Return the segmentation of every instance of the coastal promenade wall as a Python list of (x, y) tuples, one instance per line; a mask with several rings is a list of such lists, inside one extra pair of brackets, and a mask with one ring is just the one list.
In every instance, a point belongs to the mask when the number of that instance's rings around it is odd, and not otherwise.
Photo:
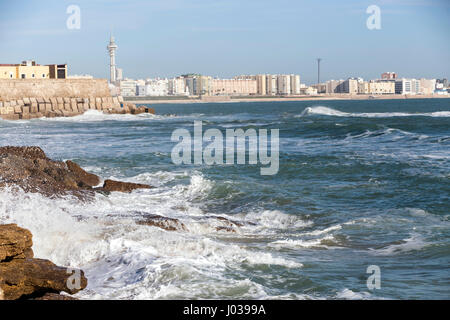
[(146, 109), (138, 108), (132, 103), (124, 103), (123, 97), (112, 97), (109, 88), (107, 80), (103, 79), (0, 79), (0, 117), (7, 120), (30, 119), (35, 118), (46, 117), (73, 116), (81, 114), (88, 110), (98, 110), (107, 113), (135, 113), (148, 112)]

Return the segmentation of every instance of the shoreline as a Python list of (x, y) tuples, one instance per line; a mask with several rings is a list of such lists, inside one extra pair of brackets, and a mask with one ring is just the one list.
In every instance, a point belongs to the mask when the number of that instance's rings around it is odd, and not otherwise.
[(450, 95), (445, 96), (429, 95), (389, 95), (381, 96), (359, 95), (328, 95), (324, 96), (304, 96), (282, 97), (247, 97), (249, 98), (241, 97), (224, 97), (223, 99), (219, 99), (216, 97), (211, 97), (212, 99), (205, 98), (167, 99), (162, 98), (160, 99), (143, 99), (123, 98), (127, 102), (137, 104), (187, 104), (210, 103), (229, 103), (252, 102), (278, 102), (311, 101), (321, 101), (344, 100), (393, 100), (424, 99), (446, 99), (450, 98)]

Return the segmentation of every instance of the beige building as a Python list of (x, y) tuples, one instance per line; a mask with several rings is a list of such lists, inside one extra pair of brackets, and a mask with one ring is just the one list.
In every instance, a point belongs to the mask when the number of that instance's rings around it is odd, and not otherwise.
[(17, 79), (18, 77), (18, 70), (17, 65), (7, 64), (0, 64), (0, 79)]
[(278, 91), (277, 80), (277, 76), (268, 74), (267, 76), (266, 74), (266, 93), (271, 96), (276, 95)]
[(343, 90), (339, 93), (347, 93), (353, 95), (359, 94), (358, 93), (358, 83), (362, 81), (360, 81), (356, 79), (347, 79), (343, 84)]
[(67, 64), (59, 65), (40, 65), (33, 61), (24, 61), (20, 64), (0, 64), (0, 79), (67, 79)]
[(211, 83), (211, 94), (214, 95), (256, 95), (258, 91), (257, 80), (247, 79), (213, 79)]
[(300, 80), (300, 76), (298, 75), (290, 75), (290, 84), (291, 94), (294, 95), (299, 95), (300, 93), (300, 85), (301, 87)]
[(278, 92), (277, 90), (278, 95), (290, 95), (291, 93), (291, 79), (289, 75), (278, 75), (277, 78), (277, 84)]
[(423, 94), (427, 95), (434, 94), (436, 87), (436, 79), (425, 79), (423, 78), (419, 80), (420, 82), (420, 92)]
[(346, 80), (331, 80), (327, 81), (326, 86), (326, 93), (329, 94), (339, 93), (350, 94), (358, 94), (358, 84), (363, 80), (354, 78), (350, 78)]
[[(340, 87), (342, 87), (344, 82), (344, 80), (330, 80), (326, 82), (325, 88), (325, 92), (328, 94), (338, 93), (340, 91)], [(318, 92), (324, 92), (318, 88)]]
[(195, 77), (193, 80), (194, 90), (194, 94), (197, 95), (211, 95), (212, 91), (212, 80), (213, 80), (211, 76), (203, 76), (202, 75)]
[(361, 94), (369, 94), (373, 95), (378, 94), (395, 94), (395, 82), (393, 81), (376, 81), (372, 80), (370, 81), (366, 81), (358, 83), (358, 93)]
[(174, 78), (169, 80), (168, 87), (168, 93), (171, 95), (189, 95), (189, 90), (186, 90), (185, 79), (181, 77), (177, 77), (179, 78)]
[(305, 95), (317, 95), (318, 93), (317, 89), (316, 87), (308, 86), (310, 87), (306, 87), (300, 88), (300, 94)]
[(256, 76), (257, 86), (257, 94), (262, 96), (267, 94), (267, 90), (266, 75), (258, 75)]

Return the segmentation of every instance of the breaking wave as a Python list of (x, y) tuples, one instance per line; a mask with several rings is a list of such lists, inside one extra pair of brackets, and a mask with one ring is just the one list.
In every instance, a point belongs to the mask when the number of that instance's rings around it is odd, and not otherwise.
[(323, 106), (318, 106), (314, 107), (307, 107), (301, 114), (295, 117), (304, 117), (314, 115), (319, 115), (341, 117), (352, 117), (375, 118), (403, 117), (419, 116), (426, 117), (450, 117), (450, 111), (441, 111), (426, 113), (411, 113), (397, 112), (375, 113), (352, 113), (344, 112), (331, 108)]

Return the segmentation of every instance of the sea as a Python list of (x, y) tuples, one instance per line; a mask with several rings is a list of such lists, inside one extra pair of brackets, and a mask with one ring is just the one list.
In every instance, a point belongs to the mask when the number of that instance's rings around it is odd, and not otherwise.
[[(101, 178), (149, 184), (156, 188), (125, 193), (98, 194), (92, 201), (84, 202), (74, 197), (48, 198), (36, 193), (15, 192), (7, 188), (0, 191), (0, 223), (15, 223), (33, 232), (33, 249), (36, 257), (49, 259), (58, 265), (84, 269), (89, 287), (75, 295), (80, 299), (450, 299), (450, 99), (396, 99), (388, 100), (279, 101), (150, 105), (157, 114), (125, 115), (107, 115), (93, 110), (72, 118), (49, 118), (13, 121), (0, 120), (0, 145), (38, 145), (54, 160), (72, 160)], [(173, 164), (171, 153), (176, 143), (170, 138), (175, 129), (185, 129), (193, 133), (194, 121), (202, 121), (203, 129), (218, 129), (225, 134), (226, 129), (279, 129), (279, 171), (273, 175), (261, 175), (259, 164)], [(172, 231), (136, 223), (152, 214), (175, 219), (186, 225), (184, 229)], [(236, 222), (231, 229), (223, 218)]]

